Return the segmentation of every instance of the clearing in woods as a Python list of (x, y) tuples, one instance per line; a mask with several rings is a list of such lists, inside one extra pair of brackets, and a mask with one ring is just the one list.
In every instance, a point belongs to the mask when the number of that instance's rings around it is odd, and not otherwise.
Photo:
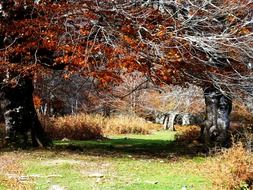
[(191, 149), (191, 145), (180, 144), (174, 140), (175, 132), (166, 132), (162, 131), (149, 135), (122, 135), (112, 136), (107, 139), (96, 141), (56, 141), (55, 145), (52, 149), (44, 150), (34, 150), (2, 151), (0, 157), (0, 189), (28, 189), (45, 190), (49, 189), (54, 190), (121, 190), (182, 190), (180, 189), (195, 190), (212, 189), (212, 183), (201, 169), (206, 161), (211, 158), (196, 153), (196, 147)]

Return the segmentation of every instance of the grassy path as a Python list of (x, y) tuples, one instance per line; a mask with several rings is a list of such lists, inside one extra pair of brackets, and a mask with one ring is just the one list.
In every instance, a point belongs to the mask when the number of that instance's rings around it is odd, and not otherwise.
[[(0, 163), (7, 159), (13, 160), (13, 168), (0, 168), (1, 172), (0, 177), (0, 189), (28, 189), (45, 190), (50, 189), (87, 190), (170, 190), (180, 190), (186, 185), (188, 190), (201, 190), (211, 188), (211, 184), (199, 171), (198, 166), (205, 162), (204, 158), (193, 153), (195, 152), (189, 148), (179, 145), (174, 142), (174, 133), (164, 132), (160, 132), (152, 135), (136, 135), (114, 136), (102, 141), (59, 141), (55, 142), (55, 147), (51, 150), (41, 150), (8, 152), (3, 152), (0, 157)], [(7, 163), (2, 165), (9, 165)]]

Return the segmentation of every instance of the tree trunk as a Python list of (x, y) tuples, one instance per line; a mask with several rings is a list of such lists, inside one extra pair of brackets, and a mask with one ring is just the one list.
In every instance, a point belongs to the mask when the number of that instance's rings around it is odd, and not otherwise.
[(182, 124), (183, 126), (188, 125), (190, 125), (190, 114), (187, 113), (183, 115), (182, 118)]
[(32, 79), (25, 77), (16, 76), (9, 81), (7, 77), (2, 83), (0, 95), (1, 99), (1, 104), (4, 114), (6, 135), (5, 138), (7, 144), (11, 144), (15, 146), (24, 146), (28, 145), (29, 141), (29, 133), (33, 146), (49, 146), (52, 142), (48, 137), (44, 131), (39, 120), (34, 106), (32, 92), (33, 94), (33, 86)]
[(177, 115), (177, 113), (173, 112), (172, 111), (169, 117), (169, 120), (167, 125), (167, 129), (169, 129), (175, 131), (175, 129), (174, 122)]
[(223, 146), (227, 146), (229, 143), (229, 137), (228, 132), (230, 125), (230, 121), (229, 116), (231, 112), (232, 106), (232, 101), (216, 89), (211, 87), (212, 88), (207, 88), (204, 92), (206, 108), (206, 117), (201, 127), (201, 140), (206, 144), (217, 144)]

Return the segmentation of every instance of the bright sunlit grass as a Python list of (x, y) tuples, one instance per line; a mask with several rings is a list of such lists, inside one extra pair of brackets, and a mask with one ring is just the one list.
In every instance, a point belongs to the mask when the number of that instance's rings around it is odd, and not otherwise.
[(197, 190), (220, 189), (228, 190), (237, 189), (249, 190), (250, 180), (252, 184), (252, 174), (253, 158), (252, 153), (246, 152), (241, 145), (210, 155), (198, 153), (196, 147), (191, 145), (175, 141), (175, 132), (162, 131), (151, 134), (143, 135), (130, 134), (111, 135), (104, 139), (99, 140), (79, 141), (75, 140), (57, 141), (52, 149), (48, 150), (17, 151), (11, 152), (3, 152), (0, 156), (0, 190), (14, 189), (21, 190), (25, 189), (46, 190), (54, 187), (63, 188), (69, 190), (142, 190), (181, 190), (184, 186), (188, 190)]

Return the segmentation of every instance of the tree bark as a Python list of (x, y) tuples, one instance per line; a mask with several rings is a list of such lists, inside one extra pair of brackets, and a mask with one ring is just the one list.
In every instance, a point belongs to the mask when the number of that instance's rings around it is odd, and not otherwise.
[(6, 135), (5, 138), (7, 144), (11, 144), (14, 146), (28, 146), (30, 138), (33, 146), (39, 146), (41, 147), (51, 145), (52, 142), (45, 133), (39, 120), (34, 106), (32, 94), (34, 90), (32, 80), (31, 78), (25, 77), (16, 76), (15, 78), (11, 77), (12, 79), (8, 81), (8, 79), (3, 80), (0, 93), (1, 101), (1, 106), (4, 113)]
[(228, 132), (230, 125), (230, 121), (229, 116), (231, 112), (232, 108), (232, 102), (229, 98), (224, 95), (219, 91), (213, 87), (212, 87), (205, 89), (204, 93), (206, 108), (206, 117), (204, 121), (201, 126), (201, 139), (204, 143), (208, 145), (211, 144), (217, 144), (223, 146), (228, 146), (229, 142), (229, 137)]
[(175, 129), (174, 122), (177, 115), (177, 113), (173, 112), (172, 111), (169, 117), (169, 120), (167, 125), (167, 129), (169, 129), (175, 131)]

